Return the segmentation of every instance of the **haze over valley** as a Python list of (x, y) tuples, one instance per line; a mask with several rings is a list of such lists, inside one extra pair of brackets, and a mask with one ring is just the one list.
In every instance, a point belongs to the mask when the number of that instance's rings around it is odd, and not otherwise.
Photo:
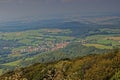
[(1, 0), (0, 3), (0, 80), (119, 80), (120, 78), (120, 20), (120, 14), (119, 5), (120, 1), (116, 0), (76, 0), (20, 0), (22, 1), (16, 0)]

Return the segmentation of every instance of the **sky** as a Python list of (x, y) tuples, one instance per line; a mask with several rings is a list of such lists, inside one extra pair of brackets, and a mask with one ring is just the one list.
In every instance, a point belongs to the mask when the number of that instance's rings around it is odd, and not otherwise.
[(119, 14), (120, 12), (120, 0), (0, 0), (0, 22), (16, 20), (17, 19), (21, 19), (21, 20), (26, 18), (37, 19), (35, 18), (40, 18), (42, 19), (56, 17), (56, 16), (63, 17), (67, 17), (71, 15), (80, 15), (82, 16), (91, 14), (92, 15), (98, 14), (111, 13), (115, 13)]

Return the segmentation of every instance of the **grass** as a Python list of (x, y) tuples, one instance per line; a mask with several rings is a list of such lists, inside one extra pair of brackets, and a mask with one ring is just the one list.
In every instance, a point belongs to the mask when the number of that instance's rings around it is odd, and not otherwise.
[(116, 29), (104, 28), (105, 29), (101, 29), (99, 30), (103, 32), (114, 33), (119, 33), (120, 31), (120, 29)]
[(99, 49), (112, 49), (112, 46), (107, 46), (99, 44), (83, 44), (84, 46), (91, 47), (92, 46)]
[(1, 68), (0, 71), (0, 75), (1, 75), (3, 70)]
[(105, 38), (106, 36), (110, 36), (108, 35), (92, 35), (94, 36), (90, 36), (86, 37), (86, 40), (97, 40)]
[(20, 40), (19, 42), (24, 44), (28, 44), (26, 45), (31, 44), (32, 44), (32, 40), (30, 39), (22, 39), (24, 40)]
[[(62, 35), (64, 36), (60, 36), (60, 34), (68, 34), (72, 32), (68, 29), (62, 30), (64, 29), (40, 29), (38, 30), (31, 30), (25, 31), (15, 32), (11, 32), (1, 33), (0, 35), (0, 39), (4, 40), (8, 40), (15, 41), (18, 43), (20, 43), (26, 45), (32, 45), (33, 46), (42, 42), (44, 40), (51, 41), (55, 40), (54, 41), (58, 39), (59, 41), (61, 39), (66, 40), (70, 40), (74, 39), (74, 37), (70, 37), (66, 36)], [(54, 34), (56, 35), (53, 35)]]
[(16, 61), (3, 64), (1, 65), (10, 66), (17, 66), (21, 61), (22, 60), (18, 60)]
[(120, 37), (107, 37), (106, 39), (117, 41), (120, 41)]
[(27, 46), (20, 46), (22, 47), (15, 48), (11, 51), (16, 51), (27, 48)]
[(33, 60), (35, 58), (27, 58), (24, 60)]
[[(100, 44), (100, 45), (96, 45), (101, 47), (102, 44), (103, 47), (103, 45), (106, 46), (104, 45), (108, 46), (116, 46), (120, 44), (119, 41), (120, 41), (120, 37), (119, 36), (109, 35), (95, 35), (91, 36), (86, 37), (86, 39), (85, 40), (92, 44)], [(93, 46), (94, 45), (92, 45), (92, 46)], [(106, 48), (106, 47), (105, 46), (105, 48)], [(109, 48), (110, 48), (111, 47), (109, 47)]]
[(98, 40), (97, 43), (100, 44), (106, 45), (111, 44), (114, 46), (120, 43), (116, 42), (118, 41), (108, 40)]

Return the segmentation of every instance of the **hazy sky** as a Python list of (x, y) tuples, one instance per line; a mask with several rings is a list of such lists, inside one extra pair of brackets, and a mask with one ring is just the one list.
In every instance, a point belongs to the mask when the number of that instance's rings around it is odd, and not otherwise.
[(110, 13), (118, 13), (119, 15), (120, 11), (120, 0), (0, 0), (0, 21), (7, 21), (11, 20), (20, 19), (27, 17), (27, 18), (32, 17), (37, 18), (39, 15), (39, 18), (46, 18), (55, 16), (59, 15), (63, 16), (74, 15), (84, 15), (91, 14), (95, 15), (93, 14)]

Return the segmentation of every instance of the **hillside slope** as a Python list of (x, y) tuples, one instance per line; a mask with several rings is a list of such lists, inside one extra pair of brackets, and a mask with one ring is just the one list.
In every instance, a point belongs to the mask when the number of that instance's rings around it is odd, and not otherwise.
[(120, 52), (118, 50), (114, 50), (113, 52), (105, 54), (101, 54), (89, 55), (84, 57), (73, 59), (75, 60), (66, 59), (55, 62), (48, 63), (44, 64), (37, 63), (31, 66), (23, 68), (17, 69), (15, 71), (11, 71), (5, 74), (0, 77), (0, 80), (119, 80), (120, 78), (119, 73), (120, 75)]

